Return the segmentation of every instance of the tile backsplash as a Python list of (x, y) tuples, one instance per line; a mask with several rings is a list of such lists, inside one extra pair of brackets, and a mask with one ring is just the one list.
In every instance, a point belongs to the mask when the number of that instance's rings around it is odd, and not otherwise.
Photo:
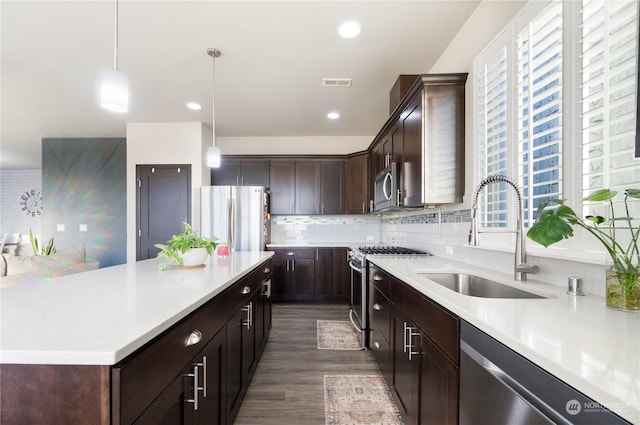
[(307, 244), (320, 243), (342, 243), (355, 242), (372, 244), (381, 242), (381, 225), (380, 218), (376, 216), (354, 215), (329, 215), (307, 216), (291, 215), (293, 216), (272, 216), (271, 229), (271, 243), (303, 243)]

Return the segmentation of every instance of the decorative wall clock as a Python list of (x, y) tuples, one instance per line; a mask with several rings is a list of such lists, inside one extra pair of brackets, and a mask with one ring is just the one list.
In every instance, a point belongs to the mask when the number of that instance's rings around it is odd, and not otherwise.
[(42, 195), (40, 189), (34, 188), (25, 192), (21, 195), (20, 206), (21, 210), (26, 214), (33, 217), (40, 216), (42, 212)]

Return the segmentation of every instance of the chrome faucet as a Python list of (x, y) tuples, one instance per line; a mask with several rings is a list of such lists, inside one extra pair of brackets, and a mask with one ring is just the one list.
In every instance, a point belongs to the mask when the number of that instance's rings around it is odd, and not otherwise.
[(481, 190), (489, 184), (503, 182), (509, 184), (515, 191), (517, 195), (518, 207), (516, 228), (516, 240), (514, 268), (514, 279), (518, 281), (526, 281), (528, 272), (532, 274), (537, 273), (538, 269), (537, 265), (531, 265), (527, 264), (526, 252), (523, 227), (523, 198), (520, 190), (515, 181), (508, 177), (501, 175), (495, 175), (487, 177), (481, 181), (473, 193), (471, 217), (471, 225), (468, 242), (470, 246), (478, 246), (479, 234), (477, 222), (478, 197)]

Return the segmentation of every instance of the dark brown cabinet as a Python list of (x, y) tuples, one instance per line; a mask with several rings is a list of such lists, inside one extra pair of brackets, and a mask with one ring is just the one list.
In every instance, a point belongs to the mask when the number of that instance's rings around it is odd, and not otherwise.
[(346, 214), (365, 214), (369, 212), (369, 186), (368, 157), (367, 153), (362, 153), (349, 158), (346, 165)]
[(273, 263), (272, 295), (273, 301), (310, 301), (314, 299), (315, 291), (315, 272), (316, 250), (312, 248), (297, 248), (295, 249), (275, 249)]
[(373, 265), (370, 265), (369, 280), (371, 295), (369, 307), (370, 317), (370, 347), (383, 375), (387, 380), (393, 396), (406, 424), (414, 425), (435, 424), (458, 424), (459, 352), (459, 318), (441, 307), (417, 291)]
[(345, 213), (346, 167), (346, 161), (314, 160), (272, 160), (270, 170), (271, 214), (307, 214), (311, 215), (322, 214), (341, 214)]
[(312, 301), (329, 302), (345, 302), (349, 300), (350, 294), (350, 270), (347, 263), (347, 248), (339, 247), (321, 247), (317, 248), (292, 248), (288, 249), (274, 248), (272, 288), (272, 300), (278, 302)]
[(222, 157), (221, 168), (211, 170), (211, 185), (259, 186), (269, 187), (270, 183), (270, 160), (255, 159), (235, 158)]

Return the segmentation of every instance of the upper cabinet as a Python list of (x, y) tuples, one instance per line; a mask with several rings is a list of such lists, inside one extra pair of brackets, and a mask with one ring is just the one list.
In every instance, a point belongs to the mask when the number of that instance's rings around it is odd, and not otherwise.
[(271, 193), (271, 206), (270, 213), (275, 214), (344, 214), (346, 198), (345, 194), (346, 186), (346, 160), (271, 160), (271, 179), (270, 185)]
[(383, 169), (391, 161), (398, 163), (400, 167), (401, 183), (401, 207), (415, 207), (425, 205), (436, 205), (462, 202), (464, 191), (464, 112), (466, 73), (459, 74), (429, 74), (418, 76), (394, 109), (392, 114), (372, 144), (370, 149), (372, 158), (370, 170), (373, 175)]
[(349, 158), (346, 165), (346, 214), (364, 214), (369, 212), (369, 155), (365, 152)]
[(270, 181), (270, 160), (256, 159), (234, 158), (223, 157), (221, 168), (211, 170), (211, 185), (258, 186), (269, 187)]

